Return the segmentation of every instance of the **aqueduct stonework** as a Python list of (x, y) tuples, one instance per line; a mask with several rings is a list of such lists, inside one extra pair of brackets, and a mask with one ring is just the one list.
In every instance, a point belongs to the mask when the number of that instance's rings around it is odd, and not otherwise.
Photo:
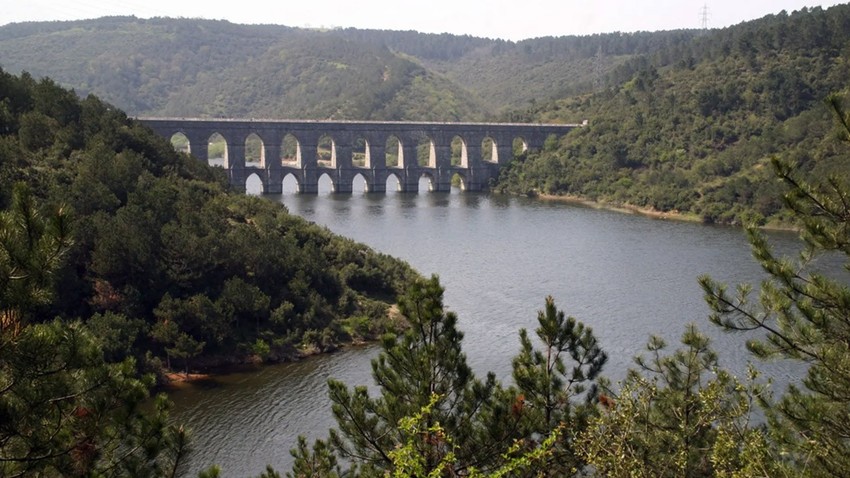
[[(327, 174), (331, 180), (334, 192), (351, 192), (355, 176), (362, 175), (368, 192), (385, 192), (388, 178), (393, 175), (397, 178), (400, 191), (418, 191), (420, 177), (428, 177), (433, 191), (449, 191), (454, 174), (460, 175), (465, 191), (485, 190), (501, 168), (513, 159), (514, 141), (521, 139), (524, 149), (540, 149), (550, 135), (560, 136), (579, 126), (575, 124), (476, 123), (278, 120), (163, 118), (138, 118), (141, 122), (168, 139), (179, 132), (188, 139), (190, 153), (202, 161), (209, 161), (209, 141), (217, 132), (226, 142), (223, 165), (233, 186), (244, 189), (248, 178), (254, 174), (261, 180), (264, 193), (282, 193), (283, 179), (291, 174), (297, 182), (299, 193), (317, 193), (320, 176)], [(246, 164), (246, 143), (253, 134), (261, 140), (260, 164)], [(387, 141), (391, 136), (397, 140), (396, 164), (387, 166)], [(294, 138), (296, 152), (289, 158), (284, 158), (285, 138)], [(452, 159), (452, 144), (458, 137), (463, 150)], [(326, 157), (328, 161), (319, 161), (320, 143)], [(483, 152), (483, 144), (492, 151)]]

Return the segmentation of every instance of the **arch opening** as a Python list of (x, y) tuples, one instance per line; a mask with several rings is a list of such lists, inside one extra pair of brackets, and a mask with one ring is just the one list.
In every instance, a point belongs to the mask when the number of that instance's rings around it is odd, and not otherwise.
[(265, 164), (265, 147), (261, 138), (255, 133), (250, 133), (245, 140), (245, 167), (263, 168)]
[(211, 135), (208, 140), (208, 165), (215, 166), (228, 167), (228, 158), (227, 143), (225, 139), (221, 134), (216, 132)]
[(370, 192), (369, 189), (368, 182), (365, 177), (361, 174), (357, 172), (352, 179), (352, 193), (366, 193)]
[(328, 173), (322, 173), (318, 179), (318, 194), (328, 194), (336, 192), (336, 187), (332, 178)]
[(246, 194), (251, 195), (260, 195), (264, 193), (264, 188), (262, 180), (257, 173), (251, 173), (246, 179), (245, 188)]
[(190, 154), (191, 153), (191, 149), (189, 140), (187, 136), (181, 132), (177, 132), (172, 135), (170, 139), (173, 148), (178, 152)]
[(355, 167), (367, 168), (371, 167), (370, 150), (368, 140), (362, 137), (358, 137), (354, 142), (352, 146), (352, 165)]
[(424, 172), (419, 176), (418, 186), (418, 190), (420, 193), (424, 191), (430, 192), (434, 192), (436, 188), (436, 180), (432, 174), (428, 172)]
[(386, 167), (402, 167), (404, 163), (403, 150), (403, 146), (401, 141), (395, 134), (388, 137), (386, 144)]
[(498, 151), (496, 142), (492, 137), (487, 136), (482, 140), (481, 149), (481, 158), (483, 162), (498, 163), (499, 161)]
[(386, 192), (390, 193), (391, 192), (397, 192), (401, 190), (401, 183), (399, 177), (394, 173), (389, 173), (386, 180), (385, 184), (386, 188)]
[(466, 178), (459, 173), (453, 173), (451, 180), (451, 186), (452, 192), (461, 191), (466, 191)]
[(319, 167), (332, 168), (336, 168), (336, 147), (335, 142), (330, 135), (325, 134), (320, 137), (317, 147), (317, 163)]
[(527, 152), (529, 148), (528, 143), (524, 138), (520, 137), (513, 138), (512, 147), (513, 157), (516, 158), (524, 157)]
[(427, 167), (436, 168), (436, 147), (434, 141), (426, 135), (424, 135), (418, 140), (417, 151), (417, 164), (422, 167)]
[(293, 194), (298, 194), (301, 190), (299, 180), (293, 173), (289, 173), (284, 176), (282, 183), (282, 195)]
[(300, 143), (294, 135), (290, 134), (286, 134), (282, 140), (281, 149), (281, 164), (285, 166), (296, 166), (300, 167), (301, 163), (301, 148)]
[(459, 136), (453, 136), (451, 144), (451, 165), (455, 166), (468, 167), (467, 145), (465, 140)]

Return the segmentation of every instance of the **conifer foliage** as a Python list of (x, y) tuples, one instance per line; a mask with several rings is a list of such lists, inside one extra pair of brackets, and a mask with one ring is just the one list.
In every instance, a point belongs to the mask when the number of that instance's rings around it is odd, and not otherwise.
[[(489, 373), (483, 382), (475, 377), (461, 349), (463, 334), (457, 328), (457, 315), (445, 311), (442, 300), (443, 290), (436, 277), (415, 283), (399, 303), (399, 311), (409, 322), (409, 329), (400, 337), (388, 335), (382, 340), (382, 354), (372, 362), (373, 376), (380, 392), (380, 397), (371, 398), (366, 387), (359, 386), (350, 391), (343, 383), (333, 380), (329, 382), (334, 414), (340, 429), (331, 433), (330, 442), (343, 457), (355, 461), (366, 474), (392, 468), (391, 450), (410, 441), (404, 430), (398, 427), (401, 419), (414, 416), (428, 406), (426, 429), (435, 423), (440, 423), (441, 434), (423, 434), (413, 437), (415, 451), (425, 459), (425, 469), (434, 470), (450, 452), (455, 456), (451, 468), (455, 474), (474, 466), (483, 467), (496, 465), (500, 448), (488, 440), (483, 417), (497, 387), (495, 377)], [(433, 396), (440, 397), (435, 403), (429, 404)]]
[[(543, 311), (538, 312), (539, 327), (535, 329), (541, 345), (535, 346), (524, 329), (520, 335), (522, 350), (514, 360), (515, 386), (503, 388), (490, 372), (483, 381), (475, 377), (461, 349), (463, 335), (457, 328), (457, 315), (444, 309), (441, 285), (436, 277), (416, 282), (399, 301), (399, 311), (410, 324), (402, 336), (386, 335), (382, 341), (382, 353), (372, 362), (373, 376), (379, 395), (373, 398), (365, 385), (350, 389), (340, 381), (330, 380), (330, 395), (338, 430), (331, 430), (329, 442), (318, 440), (310, 450), (303, 437), (294, 451), (293, 476), (415, 476), (569, 476), (585, 467), (572, 448), (576, 436), (586, 427), (588, 418), (596, 413), (597, 380), (607, 358), (590, 329), (558, 310), (550, 296)], [(344, 473), (338, 464), (337, 456), (352, 464)]]
[[(754, 228), (748, 231), (754, 255), (770, 278), (761, 284), (761, 291), (755, 304), (751, 299), (751, 286), (739, 286), (737, 293), (731, 293), (722, 285), (705, 276), (700, 279), (713, 313), (710, 320), (731, 331), (763, 331), (764, 338), (749, 341), (748, 348), (760, 358), (781, 357), (805, 362), (810, 366), (801, 388), (792, 384), (778, 402), (766, 408), (772, 429), (792, 465), (807, 476), (845, 476), (850, 467), (850, 292), (846, 280), (809, 271), (812, 261), (823, 254), (839, 254), (850, 260), (850, 183), (847, 176), (831, 176), (824, 184), (814, 185), (799, 180), (791, 165), (773, 161), (777, 174), (791, 188), (784, 198), (787, 206), (801, 219), (806, 247), (797, 262), (775, 256), (763, 234)], [(850, 141), (850, 120), (839, 97), (834, 96), (828, 101), (839, 117), (843, 141)], [(850, 271), (850, 261), (844, 267)]]
[[(513, 360), (513, 376), (521, 410), (514, 409), (515, 413), (521, 413), (521, 429), (524, 437), (529, 438), (536, 436), (542, 439), (563, 426), (563, 434), (555, 443), (542, 472), (546, 476), (567, 476), (582, 468), (582, 462), (573, 451), (573, 441), (578, 432), (586, 427), (588, 418), (595, 410), (598, 388), (595, 382), (607, 360), (607, 355), (600, 347), (591, 329), (572, 317), (565, 317), (565, 313), (557, 308), (552, 297), (547, 296), (544, 310), (538, 312), (539, 327), (535, 331), (543, 348), (536, 350), (525, 328), (520, 331), (521, 352)], [(586, 397), (584, 401), (576, 399), (582, 396)], [(564, 360), (570, 360), (570, 368)], [(534, 444), (540, 440), (529, 440)]]
[(776, 476), (779, 469), (762, 430), (749, 426), (755, 400), (765, 394), (765, 386), (756, 382), (757, 374), (753, 369), (749, 382), (743, 383), (719, 366), (717, 354), (711, 349), (709, 339), (691, 323), (682, 336), (680, 347), (671, 353), (665, 353), (666, 343), (658, 337), (652, 337), (646, 347), (648, 355), (635, 358), (638, 368), (630, 371), (616, 394), (604, 401), (605, 406), (601, 413), (591, 419), (578, 441), (577, 448), (580, 454), (601, 477), (669, 477), (750, 476)]
[(152, 413), (143, 414), (139, 405), (148, 398), (153, 378), (137, 379), (135, 361), (130, 358), (116, 364), (104, 361), (103, 344), (80, 322), (28, 320), (37, 317), (37, 309), (53, 297), (54, 275), (70, 246), (68, 217), (61, 211), (42, 215), (26, 185), (17, 184), (13, 195), (11, 210), (0, 212), (0, 333), (0, 476), (166, 476), (172, 474), (186, 449), (186, 436), (183, 430), (168, 424), (165, 399), (159, 399)]

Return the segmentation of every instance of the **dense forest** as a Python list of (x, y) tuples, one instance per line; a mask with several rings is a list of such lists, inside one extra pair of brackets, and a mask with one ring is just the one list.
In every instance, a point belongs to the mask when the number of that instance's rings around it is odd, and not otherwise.
[(387, 307), (414, 274), (408, 266), (289, 214), (282, 206), (257, 198), (228, 193), (221, 172), (173, 150), (169, 143), (93, 96), (82, 100), (47, 79), (37, 81), (28, 76), (16, 77), (0, 71), (0, 120), (0, 207), (9, 208), (18, 200), (12, 191), (24, 188), (34, 211), (61, 210), (68, 223), (66, 261), (55, 272), (59, 284), (51, 300), (33, 311), (39, 318), (84, 318), (88, 326), (109, 337), (108, 355), (118, 360), (134, 355), (144, 370), (157, 370), (156, 362), (180, 357), (184, 361), (197, 355), (237, 357), (255, 354), (271, 358), (291, 356), (304, 346), (328, 349), (342, 341), (376, 337), (387, 323)]
[[(311, 445), (302, 437), (293, 453), (296, 462), (288, 476), (355, 477), (397, 476), (540, 477), (590, 476), (611, 477), (843, 477), (850, 468), (850, 395), (850, 292), (846, 276), (827, 277), (811, 267), (822, 254), (841, 259), (850, 272), (850, 182), (847, 174), (831, 175), (823, 182), (808, 183), (793, 162), (776, 159), (766, 166), (780, 183), (781, 197), (790, 215), (799, 221), (805, 246), (798, 261), (775, 256), (767, 238), (756, 226), (747, 229), (754, 256), (766, 274), (757, 294), (748, 283), (732, 289), (704, 275), (699, 280), (710, 310), (709, 321), (728, 332), (748, 335), (747, 349), (754, 358), (795, 360), (808, 366), (805, 377), (778, 391), (759, 376), (758, 365), (751, 365), (745, 377), (737, 377), (722, 368), (709, 340), (693, 323), (685, 327), (679, 343), (673, 350), (660, 337), (651, 337), (624, 380), (614, 385), (603, 377), (607, 356), (589, 327), (560, 310), (548, 296), (532, 336), (525, 328), (519, 331), (521, 349), (512, 361), (511, 385), (502, 385), (491, 373), (477, 378), (466, 362), (456, 316), (442, 305), (443, 291), (436, 277), (418, 280), (399, 300), (399, 310), (411, 325), (401, 336), (384, 336), (380, 355), (372, 361), (373, 386), (350, 387), (338, 380), (329, 380), (329, 392), (337, 427)], [(846, 99), (836, 95), (828, 100), (842, 132), (834, 144), (843, 156), (850, 156), (850, 114), (845, 112)], [(280, 478), (280, 474), (270, 467), (260, 478)]]
[[(769, 166), (784, 185), (784, 203), (801, 224), (807, 247), (800, 265), (774, 256), (758, 229), (749, 229), (753, 252), (769, 277), (756, 300), (746, 284), (733, 293), (707, 276), (700, 279), (715, 324), (730, 331), (759, 334), (747, 344), (753, 355), (803, 361), (810, 366), (806, 378), (774, 399), (754, 368), (748, 378), (737, 378), (720, 368), (708, 338), (689, 326), (675, 351), (653, 336), (623, 383), (611, 384), (602, 375), (607, 358), (590, 328), (560, 310), (549, 296), (532, 333), (520, 330), (521, 351), (513, 360), (512, 385), (503, 385), (491, 374), (478, 379), (466, 362), (456, 315), (445, 310), (438, 278), (417, 278), (407, 266), (289, 215), (279, 204), (226, 192), (218, 172), (173, 149), (121, 112), (91, 96), (82, 100), (48, 80), (0, 73), (0, 192), (0, 471), (5, 476), (175, 476), (190, 444), (186, 429), (169, 422), (167, 400), (146, 401), (162, 361), (178, 360), (186, 370), (199, 355), (222, 353), (272, 356), (296, 346), (326, 348), (342, 338), (375, 336), (386, 321), (386, 298), (398, 296), (398, 312), (406, 327), (381, 336), (381, 352), (373, 362), (374, 388), (328, 382), (337, 426), (325, 440), (299, 442), (290, 476), (554, 476), (788, 476), (839, 477), (850, 467), (848, 433), (849, 290), (845, 284), (806, 270), (810, 260), (823, 252), (850, 256), (846, 174), (813, 185), (801, 180), (795, 166), (777, 159)], [(850, 119), (839, 96), (830, 101), (843, 126), (841, 154), (850, 155)], [(214, 465), (199, 476), (211, 478), (221, 475)], [(269, 467), (262, 478), (281, 476)], [(757, 412), (767, 419), (762, 425), (752, 418)]]
[(513, 42), (444, 34), (343, 29), (320, 31), (269, 25), (238, 25), (227, 22), (187, 19), (113, 17), (82, 21), (8, 24), (0, 28), (0, 64), (9, 72), (27, 71), (36, 76), (45, 75), (85, 96), (91, 92), (134, 115), (211, 116), (331, 119), (424, 120), (450, 121), (483, 119), (502, 111), (589, 90), (597, 80), (629, 58), (695, 38), (697, 31), (597, 35), (590, 37), (544, 38)]
[(782, 211), (777, 181), (771, 180), (770, 158), (779, 157), (793, 162), (811, 178), (821, 180), (833, 173), (847, 174), (850, 168), (846, 155), (838, 154), (831, 134), (835, 126), (825, 100), (831, 93), (846, 91), (850, 68), (847, 58), (850, 41), (850, 6), (844, 5), (825, 10), (818, 9), (775, 15), (702, 36), (689, 43), (672, 46), (627, 62), (620, 67), (628, 80), (603, 90), (536, 106), (520, 116), (527, 120), (564, 121), (574, 118), (590, 118), (588, 127), (574, 132), (545, 151), (529, 154), (525, 161), (505, 171), (496, 189), (521, 194), (569, 195), (605, 203), (665, 211), (676, 211), (706, 222), (730, 223), (783, 224), (790, 220)]

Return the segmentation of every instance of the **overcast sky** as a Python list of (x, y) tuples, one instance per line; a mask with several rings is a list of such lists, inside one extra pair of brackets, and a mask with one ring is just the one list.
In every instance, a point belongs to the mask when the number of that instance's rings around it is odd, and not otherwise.
[(707, 23), (710, 28), (720, 28), (785, 10), (790, 13), (803, 7), (821, 6), (825, 8), (842, 2), (819, 2), (815, 0), (557, 0), (423, 0), (415, 2), (400, 0), (142, 0), (0, 0), (0, 25), (14, 22), (83, 19), (117, 15), (133, 15), (144, 18), (160, 16), (227, 20), (236, 23), (256, 24), (261, 23), (303, 27), (347, 27), (421, 31), (432, 33), (448, 33), (514, 40), (545, 36), (580, 35), (610, 32), (651, 31), (701, 27), (703, 7), (707, 7)]

